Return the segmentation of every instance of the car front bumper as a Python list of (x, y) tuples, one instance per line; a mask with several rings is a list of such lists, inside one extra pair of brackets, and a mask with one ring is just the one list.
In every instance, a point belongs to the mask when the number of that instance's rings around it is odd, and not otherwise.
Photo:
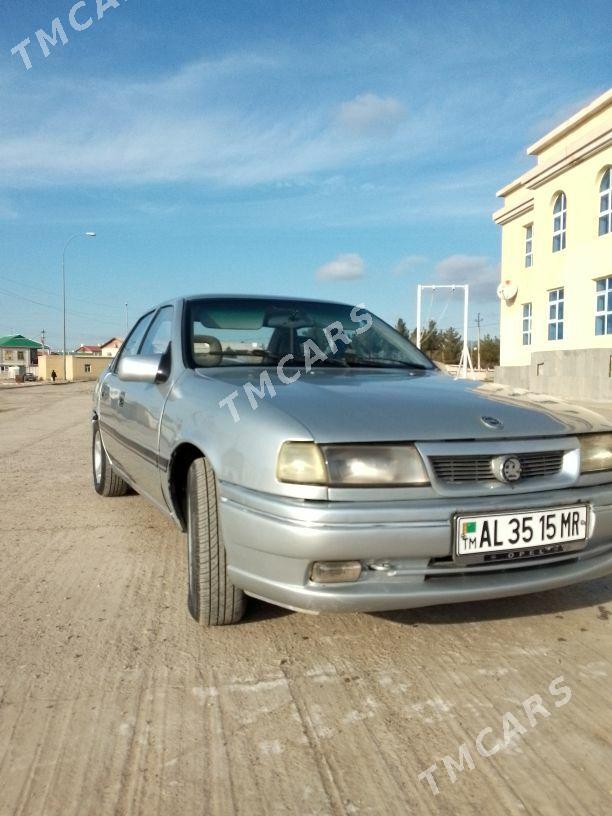
[[(612, 572), (612, 493), (610, 485), (559, 490), (516, 496), (461, 499), (460, 506), (451, 506), (448, 500), (364, 502), (317, 502), (294, 500), (220, 483), (220, 519), (228, 560), (228, 571), (233, 582), (249, 594), (289, 608), (312, 612), (379, 611), (496, 598), (542, 591), (593, 579)], [(508, 511), (525, 511), (576, 504), (585, 501), (591, 509), (591, 532), (588, 546), (580, 552), (491, 565), (459, 566), (450, 559), (452, 544), (452, 520), (456, 511), (493, 514)], [(360, 579), (351, 583), (317, 584), (309, 580), (313, 561), (360, 560), (364, 566)]]

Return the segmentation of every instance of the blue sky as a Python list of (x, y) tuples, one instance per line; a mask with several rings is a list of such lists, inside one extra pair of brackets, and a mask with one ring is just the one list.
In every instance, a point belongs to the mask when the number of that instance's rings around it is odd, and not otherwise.
[[(44, 327), (53, 346), (60, 344), (60, 261), (63, 244), (72, 233), (96, 229), (97, 238), (73, 242), (67, 253), (70, 346), (124, 333), (126, 300), (131, 319), (150, 305), (177, 294), (212, 291), (290, 294), (363, 302), (390, 322), (401, 316), (414, 325), (416, 282), (472, 282), (474, 289), (473, 317), (482, 312), (486, 329), (495, 332), (498, 308), (494, 295), (499, 253), (499, 229), (490, 221), (497, 189), (532, 165), (524, 150), (529, 143), (610, 86), (610, 2), (442, 2), (222, 2), (85, 0), (75, 18), (90, 27), (77, 33), (68, 23), (73, 0), (2, 4), (0, 22), (0, 334), (16, 331), (36, 337)], [(68, 42), (50, 48), (46, 59), (35, 37), (37, 28), (50, 32), (53, 17), (62, 20)], [(438, 294), (426, 313), (458, 325), (460, 308)], [(11, 50), (28, 36), (31, 70)]]

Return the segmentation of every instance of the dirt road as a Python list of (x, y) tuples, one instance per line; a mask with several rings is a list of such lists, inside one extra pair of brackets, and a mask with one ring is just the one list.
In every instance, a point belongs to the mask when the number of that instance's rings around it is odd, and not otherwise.
[[(317, 617), (293, 614), (254, 601), (243, 624), (230, 628), (202, 631), (186, 615), (184, 543), (180, 534), (139, 496), (102, 500), (91, 489), (89, 467), (89, 385), (0, 389), (0, 813), (54, 816), (241, 814), (518, 814), (609, 814), (612, 810), (612, 579), (538, 596), (394, 614)], [(435, 764), (431, 783), (418, 775)], [(464, 771), (456, 768), (462, 743), (464, 748)]]

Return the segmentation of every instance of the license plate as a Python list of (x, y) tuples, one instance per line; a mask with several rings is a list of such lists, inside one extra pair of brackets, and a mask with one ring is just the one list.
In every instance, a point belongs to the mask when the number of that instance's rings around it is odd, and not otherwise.
[(581, 549), (586, 545), (588, 534), (588, 509), (586, 505), (574, 506), (527, 512), (469, 516), (461, 515), (456, 517), (455, 557), (464, 561), (482, 561), (511, 560), (515, 558), (559, 553)]

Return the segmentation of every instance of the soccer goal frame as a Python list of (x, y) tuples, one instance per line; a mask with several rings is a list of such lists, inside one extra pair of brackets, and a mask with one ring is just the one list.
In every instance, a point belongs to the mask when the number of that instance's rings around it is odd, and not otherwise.
[(433, 292), (438, 289), (443, 290), (451, 290), (450, 294), (457, 290), (463, 290), (464, 296), (464, 313), (463, 346), (456, 379), (468, 379), (468, 368), (473, 377), (474, 370), (470, 353), (468, 341), (469, 311), (469, 284), (417, 284), (417, 313), (416, 344), (419, 349), (421, 348), (422, 332), (422, 295), (424, 290), (430, 290)]

